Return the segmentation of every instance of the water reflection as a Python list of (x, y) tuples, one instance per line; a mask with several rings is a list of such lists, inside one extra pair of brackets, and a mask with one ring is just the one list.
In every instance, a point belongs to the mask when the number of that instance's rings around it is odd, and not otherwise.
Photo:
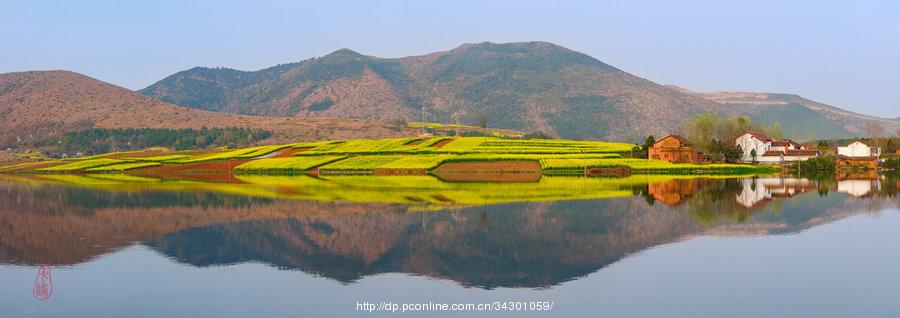
[(794, 232), (856, 214), (898, 206), (898, 179), (881, 177), (846, 180), (769, 177), (705, 179), (652, 176), (613, 179), (545, 177), (535, 183), (451, 183), (428, 177), (351, 177), (333, 178), (238, 176), (225, 183), (176, 180), (161, 181), (129, 176), (20, 176), (0, 182), (0, 262), (21, 265), (74, 265), (134, 244), (142, 244), (176, 261), (202, 267), (257, 261), (283, 269), (298, 270), (349, 283), (371, 274), (404, 273), (451, 280), (465, 286), (485, 288), (508, 287), (543, 288), (576, 279), (650, 247), (700, 235), (764, 235)]

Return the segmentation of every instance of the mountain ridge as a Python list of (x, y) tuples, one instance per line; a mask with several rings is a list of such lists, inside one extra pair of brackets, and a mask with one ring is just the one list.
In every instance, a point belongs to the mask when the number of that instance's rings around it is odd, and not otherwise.
[[(588, 55), (545, 41), (507, 43), (466, 43), (449, 50), (396, 58), (379, 58), (343, 48), (323, 56), (252, 71), (212, 68), (194, 68), (173, 74), (138, 92), (174, 104), (222, 112), (305, 118), (318, 117), (473, 123), (483, 112), (491, 117), (491, 126), (526, 131), (541, 131), (555, 137), (578, 139), (598, 139), (633, 142), (649, 134), (660, 135), (682, 132), (684, 124), (698, 113), (712, 112), (726, 116), (746, 116), (759, 121), (771, 122), (779, 121), (806, 138), (861, 136), (866, 120), (885, 120), (889, 127), (900, 127), (900, 121), (857, 114), (806, 99), (785, 101), (790, 108), (774, 109), (769, 99), (761, 102), (768, 107), (755, 107), (751, 104), (728, 103), (711, 96), (659, 84), (628, 73)], [(794, 125), (792, 117), (804, 118), (802, 123)]]
[(43, 135), (54, 134), (91, 128), (168, 128), (172, 129), (208, 127), (234, 127), (257, 128), (271, 131), (275, 134), (268, 142), (359, 137), (363, 128), (369, 129), (367, 134), (390, 136), (408, 135), (413, 130), (392, 123), (367, 121), (366, 120), (313, 118), (306, 119), (241, 115), (206, 111), (165, 103), (154, 98), (71, 71), (54, 70), (4, 73), (0, 75), (0, 137), (0, 147), (14, 147), (24, 140), (39, 138)]
[[(656, 126), (675, 130), (687, 116), (710, 110), (726, 113), (735, 113), (726, 107), (692, 95), (682, 94), (650, 81), (634, 76), (582, 53), (546, 42), (532, 42), (499, 44), (484, 42), (459, 46), (450, 50), (400, 58), (379, 58), (364, 55), (348, 49), (342, 49), (321, 57), (240, 74), (239, 78), (223, 78), (235, 70), (217, 71), (205, 68), (203, 73), (194, 69), (179, 72), (147, 87), (140, 92), (174, 104), (235, 113), (306, 117), (315, 116), (331, 117), (454, 122), (458, 116), (469, 122), (481, 112), (490, 114), (495, 126), (521, 130), (542, 131), (566, 138), (628, 140), (638, 137), (645, 130), (636, 128), (660, 115), (679, 118), (678, 122), (663, 122)], [(214, 95), (214, 99), (195, 101), (194, 96)]]

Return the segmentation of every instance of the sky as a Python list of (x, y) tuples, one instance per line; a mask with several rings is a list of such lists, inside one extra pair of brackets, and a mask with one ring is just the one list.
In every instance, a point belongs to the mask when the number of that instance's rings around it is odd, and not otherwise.
[(463, 43), (489, 42), (547, 41), (587, 54), (623, 70), (661, 84), (672, 84), (698, 91), (750, 91), (792, 93), (852, 111), (885, 117), (900, 117), (900, 1), (862, 1), (852, 2), (812, 1), (450, 1), (244, 1), (0, 1), (0, 72), (58, 69), (70, 70), (131, 89), (140, 89), (178, 71), (197, 66), (221, 66), (249, 71), (324, 55), (342, 47), (377, 57), (402, 57), (452, 49)]

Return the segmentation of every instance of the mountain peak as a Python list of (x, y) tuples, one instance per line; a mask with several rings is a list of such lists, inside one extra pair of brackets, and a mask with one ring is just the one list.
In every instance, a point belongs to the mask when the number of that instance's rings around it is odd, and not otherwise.
[(327, 59), (336, 59), (340, 60), (349, 59), (361, 59), (367, 57), (360, 53), (350, 49), (342, 48), (337, 50), (322, 57), (322, 58)]
[(499, 43), (491, 42), (469, 43), (465, 43), (447, 52), (455, 52), (478, 51), (505, 53), (513, 53), (517, 52), (521, 53), (526, 52), (533, 53), (544, 52), (548, 53), (555, 52), (569, 52), (578, 53), (569, 49), (549, 42), (539, 41), (529, 41), (527, 42), (513, 42)]

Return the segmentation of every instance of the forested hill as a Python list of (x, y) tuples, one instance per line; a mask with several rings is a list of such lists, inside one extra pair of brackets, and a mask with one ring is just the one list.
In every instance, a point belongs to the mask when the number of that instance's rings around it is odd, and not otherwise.
[[(657, 84), (606, 64), (590, 56), (546, 42), (465, 44), (449, 51), (399, 58), (378, 58), (343, 49), (324, 56), (256, 71), (241, 71), (224, 68), (194, 68), (174, 74), (140, 91), (167, 102), (200, 109), (233, 113), (283, 116), (349, 118), (473, 123), (484, 114), (489, 115), (492, 127), (532, 132), (541, 131), (560, 138), (597, 139), (634, 142), (649, 134), (660, 135), (679, 132), (686, 121), (698, 113), (711, 112), (727, 116), (748, 116), (760, 121), (780, 121), (786, 132), (796, 132), (799, 136), (838, 137), (860, 135), (866, 119), (855, 116), (845, 116), (803, 103), (780, 108), (762, 108), (713, 100), (704, 95)], [(893, 127), (900, 121), (885, 118), (886, 126)], [(817, 136), (824, 131), (829, 136)]]
[(144, 89), (140, 92), (173, 103), (196, 108), (234, 113), (308, 117), (314, 116), (392, 120), (397, 119), (424, 121), (473, 123), (481, 113), (489, 114), (490, 126), (531, 132), (540, 131), (567, 138), (631, 140), (649, 132), (660, 134), (678, 129), (683, 121), (700, 112), (709, 111), (738, 115), (734, 109), (690, 94), (685, 94), (629, 74), (584, 54), (545, 42), (501, 44), (487, 43), (463, 45), (450, 51), (393, 59), (378, 58), (343, 49), (322, 57), (250, 72), (219, 68), (195, 68), (172, 75)]

